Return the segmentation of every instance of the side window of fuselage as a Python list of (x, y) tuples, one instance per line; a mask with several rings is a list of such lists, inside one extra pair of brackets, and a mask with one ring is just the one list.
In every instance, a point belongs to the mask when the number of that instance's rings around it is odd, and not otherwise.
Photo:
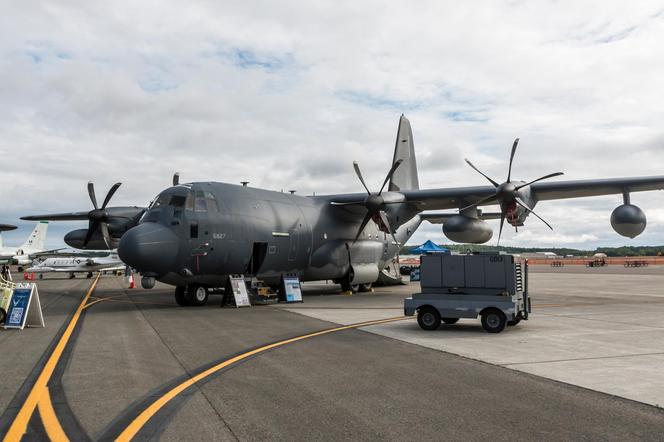
[(194, 206), (194, 210), (197, 212), (218, 212), (218, 205), (217, 201), (215, 197), (211, 192), (207, 191), (196, 191)]

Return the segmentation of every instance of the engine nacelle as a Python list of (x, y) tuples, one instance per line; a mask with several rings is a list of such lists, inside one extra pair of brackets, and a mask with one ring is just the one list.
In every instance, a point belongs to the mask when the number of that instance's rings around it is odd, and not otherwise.
[(647, 222), (645, 213), (637, 206), (630, 204), (624, 204), (618, 207), (611, 213), (611, 224), (614, 230), (619, 234), (626, 237), (634, 238), (642, 233), (646, 227)]
[(108, 249), (102, 235), (99, 231), (95, 232), (88, 243), (85, 247), (83, 245), (88, 229), (79, 229), (70, 232), (65, 235), (64, 240), (66, 244), (73, 248), (91, 250), (104, 250)]
[(492, 238), (493, 232), (491, 228), (485, 221), (475, 218), (471, 218), (461, 215), (456, 215), (446, 220), (443, 226), (443, 231), (446, 237), (455, 242), (480, 244), (485, 243)]

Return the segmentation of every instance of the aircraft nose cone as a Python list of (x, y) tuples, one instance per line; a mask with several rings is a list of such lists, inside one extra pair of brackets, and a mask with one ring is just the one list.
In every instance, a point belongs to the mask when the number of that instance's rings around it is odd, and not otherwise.
[(161, 275), (174, 270), (179, 248), (178, 238), (173, 231), (160, 224), (148, 222), (132, 228), (122, 236), (118, 249), (119, 258), (128, 265), (142, 272), (153, 272)]

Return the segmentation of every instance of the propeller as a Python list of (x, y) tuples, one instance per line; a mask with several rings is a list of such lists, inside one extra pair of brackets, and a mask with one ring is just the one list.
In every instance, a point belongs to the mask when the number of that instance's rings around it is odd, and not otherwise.
[(466, 163), (490, 182), (496, 189), (495, 193), (461, 209), (460, 212), (479, 206), (498, 202), (501, 207), (500, 229), (498, 239), (499, 245), (505, 220), (509, 212), (513, 211), (517, 205), (536, 216), (548, 227), (553, 230), (552, 226), (536, 213), (532, 209), (523, 199), (519, 191), (524, 188), (529, 186), (534, 183), (564, 174), (561, 172), (552, 173), (526, 183), (517, 182), (513, 183), (511, 180), (512, 167), (515, 154), (520, 138), (516, 138), (512, 146), (508, 172), (507, 181), (500, 184), (489, 177), (481, 171), (467, 159), (465, 159)]
[(399, 243), (390, 225), (387, 215), (384, 210), (385, 206), (389, 204), (399, 204), (404, 202), (402, 200), (394, 201), (386, 201), (382, 194), (387, 184), (390, 180), (397, 169), (404, 160), (400, 159), (394, 162), (385, 179), (378, 193), (372, 193), (366, 184), (363, 177), (358, 163), (354, 160), (353, 166), (357, 176), (367, 192), (367, 196), (362, 200), (347, 202), (331, 202), (330, 205), (343, 206), (362, 205), (366, 207), (367, 213), (363, 219), (357, 234), (352, 242), (354, 243), (358, 240), (362, 232), (372, 218), (378, 225), (382, 224), (392, 237), (395, 243)]
[(101, 232), (105, 243), (110, 250), (112, 242), (108, 228), (108, 223), (109, 215), (106, 208), (112, 197), (117, 190), (121, 186), (120, 182), (116, 183), (111, 187), (103, 201), (101, 208), (98, 205), (93, 182), (89, 181), (87, 187), (88, 193), (94, 208), (86, 214), (89, 221), (88, 230), (82, 246), (86, 246), (91, 239), (94, 233), (99, 229)]

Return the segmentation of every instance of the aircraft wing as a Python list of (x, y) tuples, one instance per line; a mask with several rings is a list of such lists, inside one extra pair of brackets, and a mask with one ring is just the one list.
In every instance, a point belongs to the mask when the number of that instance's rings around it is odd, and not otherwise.
[[(583, 180), (552, 182), (541, 182), (530, 185), (532, 192), (539, 201), (620, 194), (624, 191), (635, 192), (657, 190), (664, 190), (664, 176), (647, 177)], [(400, 192), (406, 197), (406, 201), (415, 205), (421, 210), (441, 210), (462, 207), (492, 195), (496, 192), (493, 186), (480, 186), (478, 187), (450, 188), (418, 190), (408, 190)], [(495, 201), (486, 205), (496, 205)]]
[(551, 200), (616, 194), (620, 194), (624, 191), (635, 192), (657, 190), (664, 190), (664, 176), (654, 176), (652, 177), (624, 178), (608, 179), (536, 183), (531, 186), (533, 192), (539, 200)]

